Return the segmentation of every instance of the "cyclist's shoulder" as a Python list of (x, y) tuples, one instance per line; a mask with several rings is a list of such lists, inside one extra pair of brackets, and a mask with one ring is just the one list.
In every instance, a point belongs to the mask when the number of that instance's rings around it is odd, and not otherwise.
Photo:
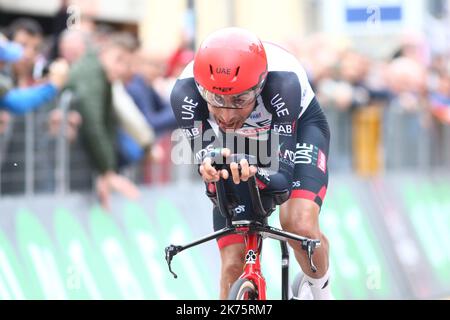
[(193, 75), (193, 61), (187, 65), (183, 71), (177, 79), (172, 89), (170, 96), (171, 105), (173, 110), (176, 114), (179, 113), (185, 114), (187, 108), (189, 113), (192, 113), (192, 117), (194, 113), (201, 113), (201, 109), (207, 109), (206, 105), (199, 92), (196, 86), (195, 81)]
[(180, 80), (194, 78), (193, 68), (194, 62), (195, 61), (191, 61), (190, 64), (189, 62), (178, 77), (177, 80)]
[(186, 66), (178, 77), (172, 89), (171, 95), (174, 96), (181, 95), (192, 94), (196, 91), (196, 87), (194, 78), (193, 73), (193, 61)]
[(268, 42), (264, 42), (264, 45), (267, 57), (268, 63), (268, 72), (293, 72), (297, 74), (302, 76), (306, 74), (305, 70), (299, 60), (290, 52), (276, 43)]
[[(268, 75), (266, 84), (263, 93), (263, 97), (271, 99), (270, 103), (275, 96), (275, 101), (279, 100), (281, 97), (276, 94), (292, 99), (291, 101), (295, 101), (295, 99), (300, 99), (300, 105), (306, 107), (311, 101), (314, 96), (314, 93), (310, 84), (306, 71), (298, 59), (291, 53), (282, 47), (274, 43), (268, 42), (263, 42), (268, 60)], [(297, 103), (291, 103), (290, 108), (297, 108)]]

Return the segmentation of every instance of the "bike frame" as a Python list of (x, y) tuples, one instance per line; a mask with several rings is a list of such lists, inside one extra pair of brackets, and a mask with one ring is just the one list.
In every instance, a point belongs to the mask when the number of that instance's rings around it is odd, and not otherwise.
[(257, 185), (254, 178), (248, 180), (249, 187), (255, 211), (263, 218), (262, 221), (232, 221), (233, 215), (232, 211), (228, 207), (225, 190), (223, 182), (216, 182), (217, 198), (217, 202), (222, 214), (226, 217), (226, 227), (202, 238), (183, 246), (177, 245), (171, 245), (165, 249), (166, 259), (170, 271), (177, 279), (177, 275), (171, 270), (171, 262), (174, 256), (180, 252), (208, 241), (232, 234), (240, 234), (244, 236), (246, 247), (246, 256), (244, 270), (240, 278), (245, 278), (253, 283), (258, 295), (258, 300), (266, 300), (266, 283), (262, 273), (260, 257), (262, 252), (263, 239), (267, 237), (280, 241), (282, 254), (282, 300), (288, 300), (289, 281), (288, 277), (289, 271), (289, 252), (287, 246), (287, 241), (290, 240), (298, 241), (301, 245), (302, 249), (306, 251), (312, 272), (316, 272), (316, 268), (312, 260), (312, 256), (315, 248), (320, 246), (320, 240), (316, 240), (303, 237), (281, 230), (271, 227), (267, 223), (267, 218), (274, 209), (267, 211), (264, 210)]
[(260, 259), (262, 251), (262, 239), (260, 235), (256, 233), (249, 233), (249, 227), (242, 227), (237, 230), (245, 233), (246, 252), (245, 261), (245, 265), (243, 273), (240, 277), (249, 280), (254, 284), (258, 294), (258, 300), (266, 300), (266, 283), (261, 270), (261, 264)]
[[(240, 278), (245, 278), (253, 283), (258, 293), (258, 300), (266, 300), (266, 284), (261, 267), (261, 258), (264, 238), (261, 233), (266, 233), (268, 237), (275, 238), (275, 235), (271, 233), (274, 229), (261, 227), (261, 229), (253, 231), (251, 227), (236, 227), (237, 232), (243, 234), (244, 236), (246, 247), (246, 256), (244, 270)], [(287, 238), (280, 240), (282, 256), (281, 267), (282, 265), (281, 276), (282, 276), (281, 287), (282, 300), (289, 300), (289, 253), (287, 245)], [(256, 258), (252, 259), (252, 254), (253, 252)], [(285, 236), (291, 236), (287, 232)], [(279, 231), (284, 234), (280, 229)]]

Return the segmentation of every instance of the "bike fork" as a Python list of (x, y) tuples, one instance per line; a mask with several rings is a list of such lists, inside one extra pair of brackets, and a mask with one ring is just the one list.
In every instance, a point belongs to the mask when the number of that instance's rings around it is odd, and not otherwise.
[[(261, 261), (260, 261), (262, 249), (262, 238), (258, 235), (254, 233), (246, 235), (246, 249), (245, 266), (244, 271), (240, 278), (244, 278), (253, 282), (256, 287), (258, 294), (258, 300), (266, 300), (266, 283), (261, 271)], [(289, 300), (289, 252), (287, 244), (285, 241), (280, 241), (282, 256), (282, 268), (281, 272), (282, 276), (282, 300)]]

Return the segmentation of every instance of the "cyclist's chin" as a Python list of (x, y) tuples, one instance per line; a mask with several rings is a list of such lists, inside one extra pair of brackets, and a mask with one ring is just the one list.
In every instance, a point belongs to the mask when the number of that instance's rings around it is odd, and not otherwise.
[(243, 122), (238, 122), (240, 123), (236, 123), (230, 124), (220, 123), (218, 124), (221, 130), (225, 132), (228, 131), (235, 131), (243, 127)]

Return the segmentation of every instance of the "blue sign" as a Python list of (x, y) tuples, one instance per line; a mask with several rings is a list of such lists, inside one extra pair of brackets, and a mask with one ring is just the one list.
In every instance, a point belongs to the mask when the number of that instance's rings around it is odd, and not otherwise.
[(401, 6), (384, 6), (382, 7), (373, 7), (368, 9), (367, 7), (347, 7), (346, 12), (346, 22), (351, 23), (365, 23), (374, 16), (372, 15), (377, 15), (380, 22), (398, 22), (402, 20), (403, 13)]

